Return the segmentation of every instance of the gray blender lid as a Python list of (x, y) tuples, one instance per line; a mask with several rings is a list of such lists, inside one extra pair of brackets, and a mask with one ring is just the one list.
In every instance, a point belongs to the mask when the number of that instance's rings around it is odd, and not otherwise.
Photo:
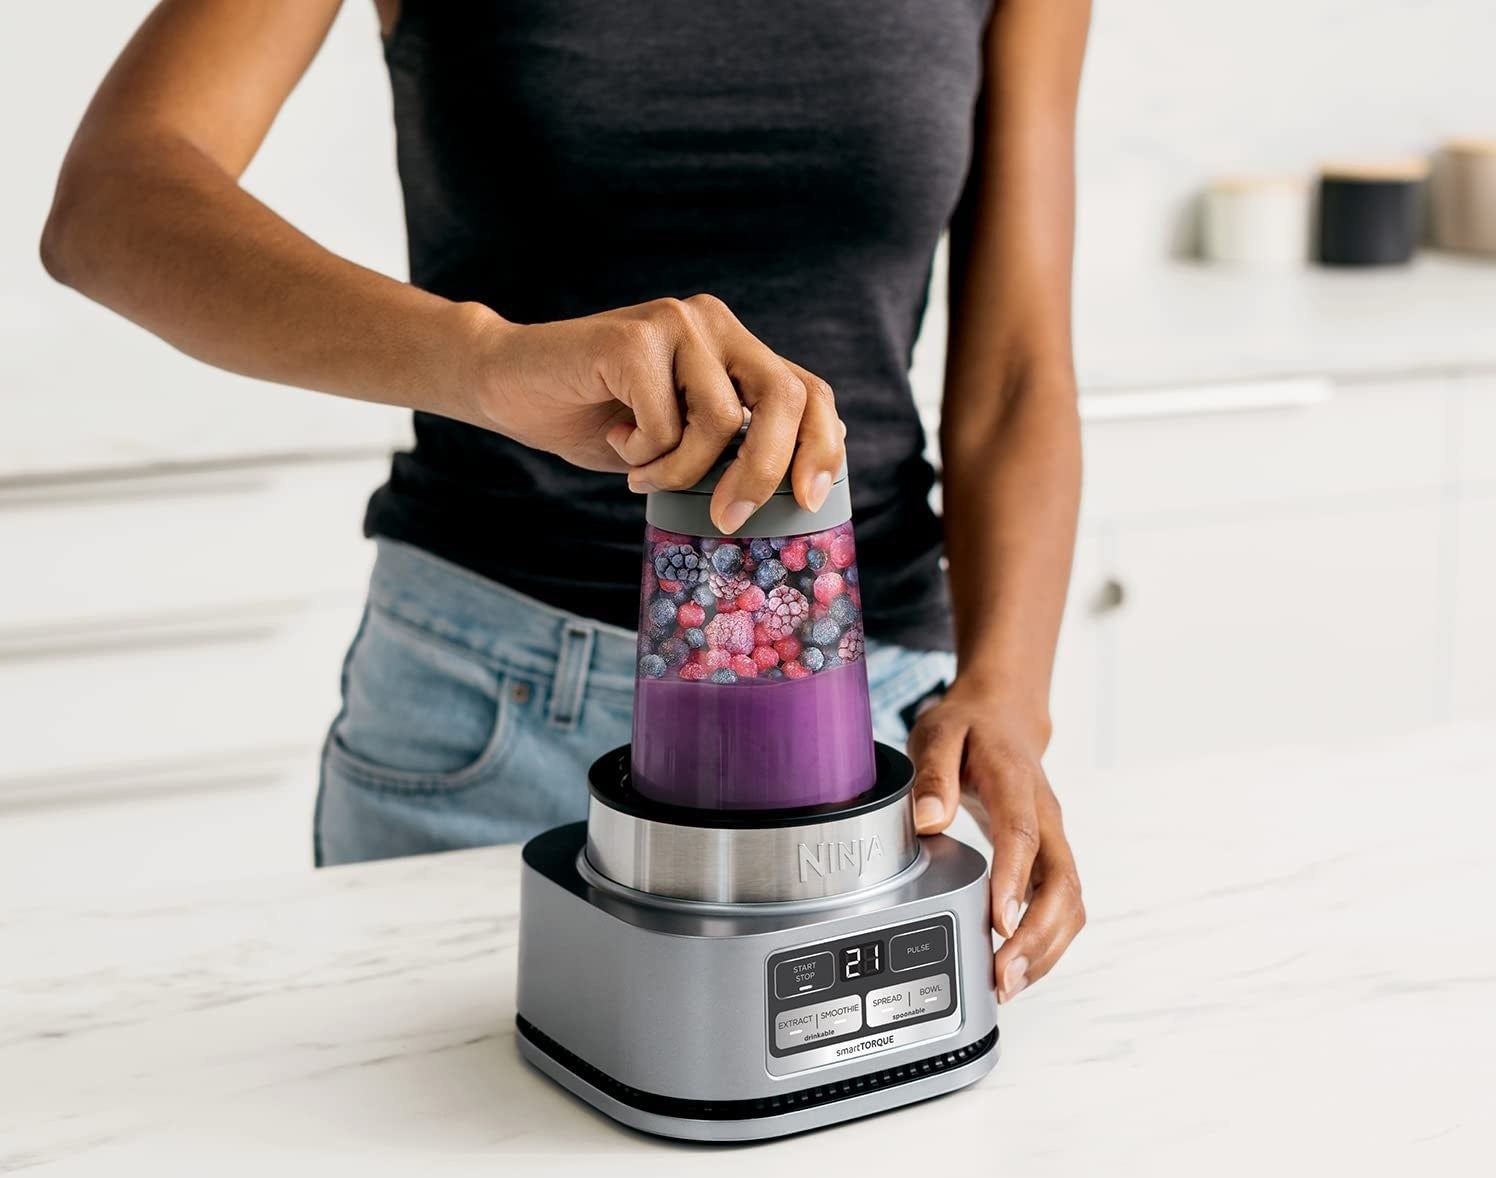
[(651, 492), (646, 499), (646, 519), (651, 525), (667, 531), (702, 537), (758, 537), (796, 535), (825, 530), (840, 525), (851, 518), (851, 503), (847, 469), (844, 461), (821, 508), (814, 512), (806, 510), (796, 501), (788, 471), (772, 496), (735, 531), (724, 534), (712, 521), (709, 512), (711, 498), (722, 476), (736, 456), (743, 436), (741, 432), (724, 451), (721, 457), (698, 483), (686, 490)]

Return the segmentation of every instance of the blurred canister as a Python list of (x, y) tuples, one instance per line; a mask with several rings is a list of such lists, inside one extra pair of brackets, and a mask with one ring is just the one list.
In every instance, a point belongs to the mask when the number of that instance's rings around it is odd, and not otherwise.
[(1204, 194), (1202, 212), (1202, 254), (1209, 261), (1247, 268), (1277, 270), (1298, 267), (1307, 262), (1310, 217), (1308, 185), (1302, 180), (1289, 176), (1224, 177), (1209, 184)]
[(1430, 195), (1433, 237), (1438, 246), (1453, 250), (1496, 254), (1496, 139), (1482, 140), (1452, 140), (1443, 146), (1432, 178)]
[(1395, 265), (1408, 262), (1415, 252), (1419, 238), (1421, 189), (1429, 171), (1426, 160), (1416, 158), (1328, 164), (1321, 169), (1319, 192), (1318, 257), (1323, 264), (1349, 266)]

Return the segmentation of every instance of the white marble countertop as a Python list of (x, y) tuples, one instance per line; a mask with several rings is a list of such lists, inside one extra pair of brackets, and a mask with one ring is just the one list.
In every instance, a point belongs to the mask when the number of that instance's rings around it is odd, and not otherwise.
[(1496, 949), (1488, 903), (1496, 891), (1496, 727), (1443, 730), (1354, 756), (1290, 753), (1089, 781), (1066, 798), (1093, 919), (1059, 971), (1002, 1012), (1005, 1055), (992, 1077), (961, 1093), (862, 1122), (756, 1147), (682, 1147), (621, 1130), (532, 1073), (518, 1060), (512, 1037), (517, 851), (495, 849), (226, 885), (188, 894), (117, 895), (104, 880), (91, 902), (7, 895), (0, 913), (0, 1171), (44, 1175), (209, 1174), (552, 1174), (925, 1174), (938, 1156), (949, 1173), (1040, 1175), (1485, 1174), (1496, 1154)]

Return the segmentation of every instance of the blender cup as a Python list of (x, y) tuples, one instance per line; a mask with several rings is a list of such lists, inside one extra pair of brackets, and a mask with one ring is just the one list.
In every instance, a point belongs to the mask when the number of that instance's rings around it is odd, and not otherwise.
[(765, 810), (845, 803), (874, 786), (875, 772), (859, 581), (844, 471), (819, 512), (807, 512), (796, 503), (787, 483), (732, 536), (721, 534), (710, 522), (706, 507), (725, 462), (688, 492), (658, 492), (648, 495), (632, 742), (632, 784), (639, 794), (657, 802), (702, 809)]

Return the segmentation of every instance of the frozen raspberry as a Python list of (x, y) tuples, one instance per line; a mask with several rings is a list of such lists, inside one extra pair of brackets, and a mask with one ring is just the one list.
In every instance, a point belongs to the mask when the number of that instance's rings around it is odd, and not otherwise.
[(844, 633), (838, 644), (838, 653), (843, 662), (851, 662), (862, 657), (865, 650), (865, 638), (863, 629), (859, 626), (853, 626)]
[(663, 677), (667, 668), (666, 660), (657, 654), (646, 654), (639, 661), (638, 668), (641, 676), (656, 679)]
[(828, 608), (828, 615), (839, 624), (845, 627), (851, 624), (857, 620), (858, 612), (856, 607), (846, 595), (833, 600)]
[(759, 646), (772, 645), (773, 639), (764, 623), (760, 621), (755, 624), (754, 632), (755, 646)]
[(841, 636), (841, 627), (831, 618), (827, 617), (814, 622), (811, 631), (812, 641), (818, 646), (832, 646), (836, 644)]
[(779, 559), (786, 569), (793, 572), (802, 571), (806, 566), (809, 547), (803, 540), (797, 540), (787, 544), (780, 550)]
[(826, 572), (815, 578), (814, 586), (814, 595), (817, 601), (827, 606), (839, 596), (843, 594), (845, 588), (843, 579), (839, 573), (833, 572)]
[(751, 613), (763, 608), (766, 598), (766, 593), (759, 586), (753, 585), (738, 595), (735, 601), (738, 609)]
[(732, 576), (737, 574), (741, 571), (744, 561), (744, 555), (742, 549), (734, 544), (722, 543), (711, 553), (710, 562), (713, 570), (724, 576)]
[(801, 650), (801, 643), (795, 638), (791, 636), (782, 638), (774, 643), (774, 648), (781, 660), (788, 662), (799, 657)]
[(772, 646), (759, 645), (755, 647), (752, 656), (753, 661), (761, 668), (766, 669), (776, 666), (780, 660), (780, 656)]
[(659, 580), (658, 583), (660, 591), (668, 595), (675, 595), (682, 592), (682, 582), (671, 580)]
[(814, 672), (821, 670), (825, 663), (825, 653), (816, 647), (809, 647), (802, 652), (800, 661), (807, 670)]
[(771, 637), (777, 640), (792, 635), (809, 614), (809, 605), (805, 596), (798, 591), (787, 586), (779, 586), (769, 592), (761, 614), (761, 619)]
[(668, 597), (656, 596), (650, 603), (648, 610), (648, 617), (651, 623), (658, 627), (668, 626), (674, 622), (676, 617), (676, 606)]
[(730, 654), (749, 655), (754, 647), (754, 625), (750, 616), (739, 611), (729, 614), (719, 614), (704, 628), (710, 648), (724, 650)]
[(717, 649), (707, 649), (700, 664), (710, 672), (728, 667), (732, 656), (728, 651)]
[(705, 623), (705, 612), (702, 606), (692, 601), (688, 601), (687, 603), (680, 605), (676, 612), (676, 619), (682, 627), (688, 628), (699, 627)]
[(751, 583), (748, 578), (739, 574), (728, 575), (713, 571), (708, 576), (708, 584), (713, 595), (719, 602), (725, 599), (734, 599), (750, 587)]
[(752, 678), (757, 676), (759, 669), (757, 662), (751, 657), (747, 655), (733, 655), (729, 665), (734, 674), (740, 678)]
[(807, 538), (812, 547), (827, 550), (840, 533), (840, 528), (826, 530), (810, 534)]
[(853, 541), (850, 535), (840, 535), (833, 540), (827, 551), (833, 565), (838, 569), (844, 569), (850, 566), (855, 560), (855, 553)]
[(790, 679), (802, 679), (813, 673), (799, 661), (791, 660), (783, 665), (782, 670), (785, 676)]
[(731, 598), (725, 598), (718, 602), (717, 608), (718, 613), (730, 613), (738, 611), (735, 599)]
[(818, 573), (824, 569), (828, 562), (828, 558), (824, 550), (820, 548), (811, 548), (807, 555), (807, 565), (812, 572)]
[(682, 637), (689, 648), (693, 650), (700, 650), (706, 646), (707, 642), (704, 630), (699, 627), (693, 627), (685, 630)]
[(697, 663), (689, 662), (681, 667), (678, 673), (681, 679), (691, 681), (699, 681), (707, 677), (708, 672), (706, 667)]
[(723, 667), (711, 672), (707, 679), (711, 682), (718, 684), (730, 684), (737, 681), (737, 676), (735, 672), (727, 667)]

